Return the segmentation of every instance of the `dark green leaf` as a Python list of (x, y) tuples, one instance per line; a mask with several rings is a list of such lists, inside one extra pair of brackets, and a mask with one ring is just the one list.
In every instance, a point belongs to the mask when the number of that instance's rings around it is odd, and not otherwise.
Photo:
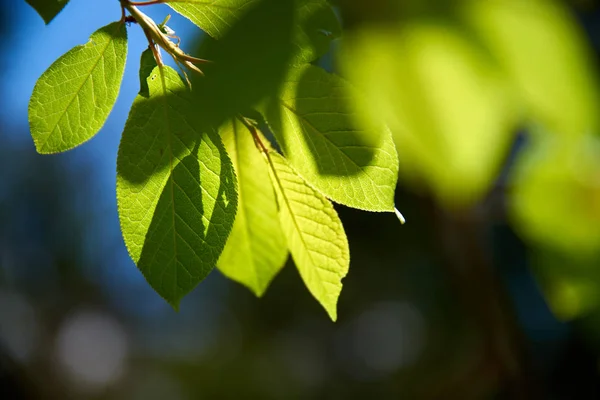
[(65, 7), (69, 0), (26, 0), (26, 2), (34, 8), (47, 24)]
[(219, 125), (229, 118), (247, 110), (267, 95), (275, 92), (287, 71), (292, 53), (291, 37), (294, 14), (294, 0), (262, 0), (253, 7), (218, 41), (208, 41), (202, 55), (214, 63), (203, 66), (206, 76), (193, 80), (193, 93), (198, 103), (198, 112), (202, 113), (204, 119), (214, 125)]

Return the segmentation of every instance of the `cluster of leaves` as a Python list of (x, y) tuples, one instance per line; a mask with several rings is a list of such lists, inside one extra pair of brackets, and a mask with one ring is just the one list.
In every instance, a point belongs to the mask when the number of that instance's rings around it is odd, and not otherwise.
[[(97, 30), (86, 45), (76, 47), (55, 61), (37, 82), (31, 98), (29, 111), (30, 129), (39, 153), (53, 153), (69, 150), (92, 138), (102, 127), (118, 96), (127, 56), (127, 29), (137, 22), (150, 38), (150, 48), (141, 55), (140, 91), (133, 104), (121, 140), (117, 163), (117, 198), (122, 231), (129, 253), (152, 287), (176, 309), (181, 299), (217, 266), (227, 276), (249, 287), (259, 297), (291, 255), (306, 285), (334, 321), (337, 316), (336, 305), (349, 264), (349, 251), (345, 232), (331, 201), (368, 211), (394, 212), (394, 193), (398, 170), (396, 149), (390, 133), (382, 126), (359, 130), (355, 124), (354, 89), (341, 78), (311, 64), (328, 51), (331, 41), (342, 33), (338, 19), (326, 0), (206, 0), (149, 1), (145, 4), (120, 0), (124, 18)], [(178, 72), (162, 63), (156, 40), (139, 16), (139, 8), (163, 2), (195, 24), (210, 36), (197, 50), (212, 63), (203, 68), (205, 76), (192, 77), (191, 88)], [(48, 23), (68, 1), (27, 0)]]
[[(384, 1), (366, 6), (357, 2), (339, 0), (345, 4), (345, 21), (356, 20), (355, 29), (346, 33), (340, 60), (341, 69), (350, 81), (362, 88), (366, 96), (356, 97), (365, 126), (385, 120), (393, 133), (400, 157), (400, 177), (411, 186), (428, 190), (448, 209), (467, 209), (481, 201), (498, 182), (499, 173), (509, 164), (500, 181), (501, 187), (508, 187), (506, 202), (508, 218), (517, 231), (539, 252), (552, 254), (535, 257), (544, 265), (536, 270), (550, 302), (560, 316), (573, 317), (593, 303), (600, 304), (597, 296), (592, 300), (588, 293), (598, 292), (600, 281), (595, 267), (600, 259), (600, 188), (597, 177), (600, 173), (600, 113), (600, 82), (595, 55), (567, 3), (559, 0), (460, 0)], [(525, 132), (526, 141), (510, 156), (518, 132)]]

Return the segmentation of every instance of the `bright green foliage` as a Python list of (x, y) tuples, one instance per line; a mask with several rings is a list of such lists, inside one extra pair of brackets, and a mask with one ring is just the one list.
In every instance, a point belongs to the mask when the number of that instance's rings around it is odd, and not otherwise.
[(232, 160), (238, 178), (238, 210), (231, 234), (218, 264), (219, 269), (228, 277), (247, 286), (259, 297), (263, 295), (271, 281), (282, 268), (288, 256), (288, 251), (278, 216), (278, 209), (274, 191), (270, 181), (268, 165), (264, 156), (257, 148), (251, 134), (245, 126), (237, 120), (233, 120), (221, 128), (221, 133), (226, 149)]
[(291, 254), (303, 280), (311, 293), (325, 309), (334, 322), (337, 318), (337, 302), (342, 288), (341, 279), (347, 275), (349, 264), (349, 252), (347, 239), (341, 222), (330, 201), (312, 188), (292, 169), (284, 158), (277, 153), (270, 152), (273, 183), (275, 187), (280, 210), (279, 215), (281, 223)]
[(176, 309), (181, 298), (197, 285), (215, 266), (224, 247), (234, 221), (237, 204), (236, 181), (232, 165), (219, 136), (199, 122), (189, 93), (179, 75), (169, 67), (156, 67), (148, 78), (149, 96), (139, 95), (135, 100), (122, 137), (117, 164), (117, 194), (122, 231), (129, 253), (152, 287)]
[[(30, 101), (29, 118), (33, 139), (40, 154), (66, 151), (86, 141), (100, 130), (116, 101), (126, 62), (128, 26), (145, 28), (150, 47), (142, 53), (140, 64), (140, 91), (135, 99), (121, 139), (117, 161), (117, 199), (121, 229), (129, 254), (151, 286), (177, 310), (182, 299), (217, 266), (226, 276), (246, 286), (261, 297), (291, 254), (306, 286), (334, 321), (337, 317), (337, 303), (349, 265), (349, 249), (343, 226), (330, 200), (356, 208), (375, 211), (394, 211), (394, 193), (398, 170), (398, 158), (390, 131), (381, 124), (359, 129), (355, 97), (363, 97), (345, 80), (309, 64), (327, 53), (333, 40), (341, 36), (341, 24), (327, 0), (171, 0), (166, 3), (209, 34), (192, 55), (185, 54), (172, 37), (145, 13), (146, 7), (156, 3), (118, 0), (124, 18), (95, 32), (85, 46), (78, 46), (57, 60), (38, 80)], [(68, 0), (43, 2), (28, 0), (48, 22)], [(270, 126), (285, 157), (276, 152), (258, 129), (264, 121)], [(186, 79), (162, 62), (168, 54), (177, 60), (179, 66), (188, 68)]]
[(59, 14), (69, 1), (70, 0), (26, 0), (26, 2), (32, 6), (44, 20), (46, 24), (52, 21), (57, 14)]
[(93, 34), (87, 44), (75, 47), (57, 60), (41, 77), (36, 84), (29, 104), (29, 121), (31, 131), (38, 153), (54, 153), (71, 149), (90, 139), (100, 130), (111, 111), (117, 98), (124, 70), (127, 52), (127, 36), (124, 22), (115, 22), (100, 29)]
[(373, 211), (394, 211), (394, 192), (398, 171), (397, 166), (398, 162), (395, 147), (389, 132), (385, 128), (362, 130), (357, 128), (350, 97), (353, 91), (345, 81), (314, 66), (306, 65), (295, 70), (288, 76), (278, 97), (267, 106), (267, 118), (287, 159), (303, 178), (332, 200), (351, 207)]
[(544, 124), (547, 129), (557, 134), (570, 135), (581, 135), (600, 128), (600, 97), (598, 91), (599, 82), (593, 54), (586, 45), (582, 34), (566, 8), (558, 2), (539, 0), (534, 1), (507, 0), (503, 1), (477, 1), (469, 2), (464, 13), (505, 69), (513, 81), (518, 95), (525, 103), (525, 109), (539, 122)]
[(250, 8), (258, 2), (257, 0), (170, 0), (168, 5), (176, 11), (187, 18), (204, 31), (211, 36), (215, 38), (221, 38), (241, 17)]
[(426, 22), (416, 22), (392, 29), (368, 28), (356, 33), (349, 39), (343, 55), (342, 68), (349, 78), (364, 90), (365, 96), (352, 98), (363, 112), (357, 114), (366, 127), (386, 121), (393, 131), (399, 154), (403, 175), (428, 184), (445, 205), (451, 207), (472, 205), (487, 191), (498, 171), (511, 141), (516, 123), (516, 113), (508, 90), (491, 61), (454, 26)]

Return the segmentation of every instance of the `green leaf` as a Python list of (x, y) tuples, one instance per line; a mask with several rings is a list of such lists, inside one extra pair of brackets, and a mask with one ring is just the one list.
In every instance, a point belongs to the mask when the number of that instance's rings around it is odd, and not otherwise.
[(372, 211), (394, 211), (394, 194), (398, 171), (398, 161), (395, 146), (388, 129), (378, 129), (362, 130), (357, 127), (354, 120), (355, 111), (351, 106), (351, 96), (358, 96), (345, 81), (315, 66), (307, 65), (294, 71), (287, 79), (279, 96), (267, 106), (266, 117), (286, 157), (299, 174), (322, 193), (334, 201), (355, 208)]
[(142, 53), (140, 61), (140, 71), (139, 75), (140, 83), (140, 90), (139, 94), (145, 97), (149, 97), (150, 95), (148, 83), (147, 79), (151, 74), (154, 69), (157, 65), (154, 55), (151, 49), (149, 48)]
[(130, 255), (153, 288), (177, 309), (181, 298), (195, 287), (214, 268), (223, 249), (234, 222), (237, 205), (236, 180), (232, 164), (217, 133), (205, 127), (199, 120), (189, 92), (178, 74), (169, 67), (156, 67), (148, 78), (149, 97), (140, 95), (135, 100), (123, 133), (117, 161), (117, 195), (122, 232)]
[(328, 52), (332, 41), (341, 36), (341, 24), (330, 4), (325, 0), (297, 0), (298, 8), (297, 14), (296, 27), (294, 33), (293, 42), (298, 49), (293, 60), (293, 65), (301, 65), (314, 61)]
[(594, 135), (578, 136), (576, 140), (538, 128), (529, 130), (534, 134), (511, 170), (510, 192), (508, 196), (509, 214), (514, 227), (524, 238), (537, 245), (559, 250), (573, 258), (584, 256), (588, 258), (598, 254), (600, 246), (600, 187), (597, 182), (600, 175), (600, 139)]
[(113, 107), (119, 92), (125, 66), (127, 51), (127, 36), (125, 24), (121, 22), (115, 22), (104, 27), (92, 34), (88, 43), (82, 46), (77, 46), (55, 61), (36, 83), (29, 105), (29, 125), (38, 153), (54, 153), (68, 150), (77, 146), (88, 140), (96, 134), (104, 124)]
[(325, 309), (334, 322), (337, 318), (337, 303), (342, 287), (341, 281), (348, 271), (350, 258), (347, 239), (341, 222), (330, 201), (313, 189), (291, 168), (283, 157), (274, 152), (269, 152), (272, 165), (272, 176), (280, 209), (280, 220), (291, 254), (303, 280), (311, 293)]
[(258, 3), (259, 0), (171, 0), (167, 3), (170, 7), (188, 19), (212, 37), (217, 38), (221, 38), (250, 8)]
[(409, 178), (421, 191), (424, 183), (446, 207), (467, 207), (480, 199), (488, 191), (505, 159), (514, 135), (517, 118), (514, 102), (504, 79), (486, 53), (453, 24), (422, 20), (394, 27), (370, 26), (357, 31), (345, 41), (340, 64), (343, 74), (363, 90), (364, 96), (354, 98), (363, 126), (385, 121), (392, 131), (397, 145), (403, 178)]
[[(316, 59), (328, 51), (331, 41), (341, 35), (341, 25), (331, 5), (325, 0), (279, 0), (279, 4), (286, 2), (296, 8), (296, 18), (294, 22), (294, 44), (297, 48), (293, 63), (300, 64), (310, 62)], [(187, 18), (213, 38), (220, 39), (253, 7), (257, 6), (260, 0), (172, 0), (167, 4), (176, 11)]]
[(47, 24), (57, 15), (59, 14), (69, 1), (70, 0), (26, 0), (27, 3), (34, 8)]
[(582, 135), (600, 129), (600, 115), (598, 111), (600, 104), (599, 78), (596, 63), (596, 57), (578, 23), (568, 8), (560, 2), (552, 1), (534, 1), (506, 0), (504, 1), (479, 1), (465, 2), (465, 14), (483, 40), (511, 78), (528, 114), (554, 132), (567, 135)]
[(290, 0), (262, 0), (253, 7), (218, 41), (208, 39), (198, 54), (213, 62), (202, 66), (206, 76), (193, 78), (193, 90), (198, 112), (203, 114), (202, 118), (209, 123), (218, 126), (229, 119), (247, 111), (266, 96), (276, 92), (288, 69), (293, 47), (291, 43), (294, 12), (294, 2)]
[(238, 210), (231, 234), (217, 266), (224, 275), (248, 287), (259, 297), (263, 295), (272, 280), (284, 265), (288, 255), (285, 239), (278, 217), (278, 210), (274, 191), (270, 180), (268, 165), (263, 155), (256, 147), (250, 131), (239, 120), (233, 120), (220, 129), (227, 152), (231, 156), (238, 180)]

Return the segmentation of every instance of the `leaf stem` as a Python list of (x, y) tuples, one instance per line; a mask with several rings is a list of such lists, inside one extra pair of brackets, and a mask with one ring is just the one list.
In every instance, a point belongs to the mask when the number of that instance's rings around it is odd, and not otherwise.
[[(137, 22), (141, 26), (150, 42), (154, 45), (158, 46), (167, 52), (174, 60), (190, 69), (195, 71), (202, 75), (204, 73), (194, 64), (210, 62), (210, 61), (192, 57), (179, 48), (178, 44), (173, 43), (169, 38), (152, 19), (138, 9), (135, 5), (147, 5), (163, 3), (166, 0), (156, 0), (140, 3), (127, 0), (120, 0), (121, 7), (127, 10), (129, 13)], [(158, 51), (153, 48), (153, 52), (156, 58)], [(161, 58), (157, 58), (157, 63), (162, 63)]]
[(243, 125), (249, 130), (252, 135), (256, 145), (263, 154), (268, 158), (269, 158), (268, 152), (269, 154), (269, 152), (267, 148), (262, 141), (259, 136), (255, 126), (251, 123), (244, 117), (240, 115), (238, 118)]

